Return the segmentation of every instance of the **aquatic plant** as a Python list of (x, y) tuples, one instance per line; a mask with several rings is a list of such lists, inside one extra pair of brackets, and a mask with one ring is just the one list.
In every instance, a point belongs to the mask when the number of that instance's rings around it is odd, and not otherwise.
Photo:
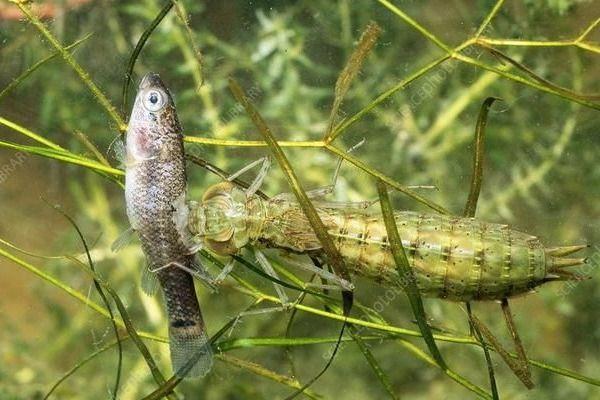
[[(328, 184), (338, 156), (346, 159), (335, 196), (342, 200), (372, 199), (377, 192), (373, 177), (400, 191), (410, 184), (435, 184), (439, 190), (416, 193), (435, 208), (461, 214), (468, 193), (476, 115), (484, 98), (491, 95), (502, 98), (489, 113), (484, 177), (478, 217), (511, 222), (552, 242), (600, 242), (593, 216), (598, 215), (597, 118), (598, 45), (594, 40), (600, 20), (590, 12), (591, 4), (561, 1), (547, 8), (539, 3), (528, 8), (500, 1), (471, 8), (459, 4), (453, 18), (441, 19), (436, 4), (381, 2), (318, 2), (314, 4), (248, 5), (232, 10), (207, 8), (195, 2), (177, 1), (157, 26), (140, 54), (136, 70), (154, 69), (171, 81), (187, 135), (188, 151), (230, 172), (269, 152), (251, 120), (227, 89), (229, 76), (235, 75), (285, 151), (304, 188)], [(128, 59), (139, 38), (165, 5), (149, 0), (110, 7), (92, 3), (71, 12), (57, 13), (52, 21), (40, 21), (25, 2), (3, 2), (26, 12), (23, 22), (2, 22), (2, 90), (0, 97), (1, 146), (17, 152), (2, 153), (2, 207), (12, 206), (0, 234), (32, 252), (44, 252), (50, 234), (54, 253), (80, 253), (79, 241), (27, 185), (27, 172), (46, 181), (50, 175), (60, 180), (50, 196), (72, 214), (90, 242), (98, 280), (125, 301), (129, 314), (114, 318), (117, 325), (132, 322), (164, 375), (166, 362), (164, 336), (149, 333), (166, 326), (157, 302), (138, 293), (138, 275), (144, 261), (136, 243), (114, 255), (109, 245), (125, 227), (120, 189), (122, 173), (108, 146), (125, 126), (119, 101)], [(234, 279), (216, 294), (200, 293), (222, 363), (207, 380), (179, 385), (178, 391), (216, 397), (282, 397), (311, 379), (328, 360), (343, 317), (337, 301), (329, 301), (327, 311), (314, 295), (294, 305), (294, 319), (286, 327), (287, 313), (246, 318), (232, 328), (237, 312), (265, 304), (279, 304), (265, 278), (238, 267)], [(26, 399), (46, 391), (58, 377), (70, 378), (57, 387), (57, 396), (80, 398), (113, 389), (115, 375), (108, 309), (86, 294), (89, 269), (74, 269), (68, 259), (30, 259), (4, 241), (0, 254), (9, 261), (2, 268), (21, 267), (44, 280), (44, 286), (29, 277), (40, 298), (30, 305), (44, 327), (43, 345), (9, 334), (3, 357), (13, 361), (0, 366), (1, 396)], [(341, 379), (357, 399), (410, 393), (410, 397), (465, 395), (465, 390), (435, 371), (439, 364), (421, 348), (420, 331), (409, 324), (413, 316), (399, 294), (361, 283), (355, 298), (351, 336), (345, 338), (332, 367), (305, 395), (312, 397), (338, 395)], [(599, 361), (590, 352), (598, 342), (598, 324), (586, 308), (598, 293), (597, 278), (575, 286), (547, 289), (516, 304), (517, 323), (530, 356), (540, 396), (592, 396), (600, 382), (592, 377)], [(456, 305), (425, 301), (437, 344), (449, 365), (462, 367), (448, 375), (483, 398), (491, 397), (478, 340), (468, 334), (466, 314)], [(140, 398), (157, 388), (142, 356), (126, 342), (119, 398)], [(335, 91), (336, 82), (369, 19), (377, 21), (384, 31), (347, 89)], [(495, 374), (502, 396), (521, 396), (525, 389), (501, 366)], [(190, 196), (199, 197), (208, 184), (220, 179), (199, 168), (189, 174)], [(268, 194), (288, 190), (283, 174), (273, 169), (264, 189)], [(276, 264), (283, 280), (300, 288), (308, 277)], [(394, 202), (397, 207), (425, 209), (417, 200), (398, 195)], [(21, 191), (31, 198), (26, 205), (10, 199), (5, 193)], [(258, 390), (253, 373), (277, 382)], [(356, 154), (344, 151), (364, 137), (368, 140)], [(67, 292), (85, 307), (78, 307), (61, 299)], [(493, 315), (484, 319), (498, 333), (495, 307)], [(593, 247), (589, 273), (596, 278), (595, 251)], [(488, 305), (477, 306), (476, 315), (492, 311)], [(58, 162), (39, 161), (28, 154), (40, 155)], [(240, 380), (234, 366), (250, 372)], [(62, 290), (57, 294), (45, 286), (47, 282)], [(24, 392), (16, 390), (18, 383), (28, 384)], [(575, 379), (549, 379), (557, 374)], [(90, 318), (90, 309), (104, 317)], [(17, 222), (29, 228), (16, 231)]]

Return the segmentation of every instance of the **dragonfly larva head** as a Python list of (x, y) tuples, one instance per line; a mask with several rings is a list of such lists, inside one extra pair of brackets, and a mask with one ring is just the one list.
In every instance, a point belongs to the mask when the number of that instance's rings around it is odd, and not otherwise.
[(229, 182), (224, 182), (211, 186), (205, 193), (201, 203), (189, 202), (188, 229), (195, 239), (201, 241), (218, 254), (225, 255), (235, 254), (248, 243), (247, 225), (248, 217), (245, 205), (245, 193), (238, 189)]

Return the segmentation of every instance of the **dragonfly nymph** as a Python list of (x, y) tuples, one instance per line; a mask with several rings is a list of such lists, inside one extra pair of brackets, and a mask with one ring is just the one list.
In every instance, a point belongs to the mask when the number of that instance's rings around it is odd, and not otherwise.
[[(547, 248), (534, 236), (511, 229), (507, 225), (484, 222), (477, 219), (409, 211), (395, 211), (395, 217), (401, 239), (422, 295), (457, 301), (486, 300), (500, 300), (527, 293), (548, 282), (578, 278), (564, 268), (583, 264), (586, 258), (569, 258), (565, 257), (586, 247), (581, 245)], [(266, 200), (257, 195), (256, 191), (265, 176), (262, 172), (248, 189), (242, 189), (227, 181), (211, 186), (204, 194), (200, 203), (189, 202), (189, 210), (177, 224), (202, 245), (221, 256), (237, 254), (243, 247), (251, 245), (257, 255), (257, 259), (266, 271), (272, 269), (258, 248), (284, 249), (299, 254), (317, 255), (321, 253), (321, 245), (299, 205), (291, 194), (282, 194)], [(323, 201), (318, 198), (324, 191), (308, 192), (318, 212), (340, 252), (348, 269), (355, 275), (370, 278), (383, 285), (397, 285), (400, 278), (391, 252), (383, 219), (376, 207), (365, 208), (365, 203), (339, 203)], [(301, 265), (345, 289), (351, 288), (351, 284), (336, 276), (307, 262)], [(231, 262), (219, 279), (231, 270)]]

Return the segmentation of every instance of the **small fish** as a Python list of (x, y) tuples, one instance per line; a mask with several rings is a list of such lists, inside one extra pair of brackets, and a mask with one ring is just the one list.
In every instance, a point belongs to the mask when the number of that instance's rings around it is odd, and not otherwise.
[(192, 357), (197, 356), (198, 360), (186, 376), (197, 377), (206, 375), (212, 366), (212, 354), (200, 308), (195, 291), (193, 278), (188, 272), (196, 269), (193, 252), (187, 244), (186, 239), (179, 234), (174, 221), (174, 213), (185, 211), (186, 176), (182, 130), (171, 95), (157, 74), (149, 73), (141, 80), (131, 114), (126, 135), (125, 186), (127, 213), (132, 229), (138, 233), (148, 264), (146, 274), (156, 274), (164, 295), (168, 317), (171, 359), (174, 372), (179, 376), (181, 370)]

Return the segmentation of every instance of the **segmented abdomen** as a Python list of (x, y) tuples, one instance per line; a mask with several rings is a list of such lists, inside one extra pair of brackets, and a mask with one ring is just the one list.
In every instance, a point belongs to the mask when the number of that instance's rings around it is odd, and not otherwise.
[[(509, 229), (507, 225), (482, 222), (473, 218), (465, 218), (434, 214), (424, 214), (408, 211), (397, 211), (394, 216), (410, 266), (415, 273), (418, 285), (423, 295), (460, 301), (479, 300), (497, 300), (522, 294), (548, 281), (578, 279), (563, 268), (583, 264), (586, 259), (564, 257), (587, 247), (582, 245), (545, 248), (535, 236)], [(188, 227), (193, 235), (203, 235), (205, 244), (220, 255), (233, 255), (249, 242), (271, 248), (282, 248), (303, 254), (321, 251), (321, 245), (299, 205), (281, 196), (265, 201), (256, 196), (240, 201), (246, 194), (229, 184), (216, 185), (204, 195), (202, 206), (189, 214), (200, 218), (191, 218)], [(399, 277), (391, 251), (384, 222), (380, 214), (354, 208), (321, 206), (317, 210), (341, 254), (348, 269), (356, 275), (367, 277), (384, 284), (397, 285), (409, 277)]]
[[(416, 275), (418, 285), (423, 295), (460, 301), (501, 299), (526, 292), (544, 282), (547, 276), (545, 248), (536, 237), (509, 229), (506, 225), (486, 223), (473, 219), (402, 211), (395, 213), (398, 229), (409, 263)], [(382, 283), (397, 284), (398, 276), (390, 248), (384, 223), (381, 216), (342, 212), (334, 216), (335, 228), (330, 230), (347, 265), (355, 274), (368, 277)]]

